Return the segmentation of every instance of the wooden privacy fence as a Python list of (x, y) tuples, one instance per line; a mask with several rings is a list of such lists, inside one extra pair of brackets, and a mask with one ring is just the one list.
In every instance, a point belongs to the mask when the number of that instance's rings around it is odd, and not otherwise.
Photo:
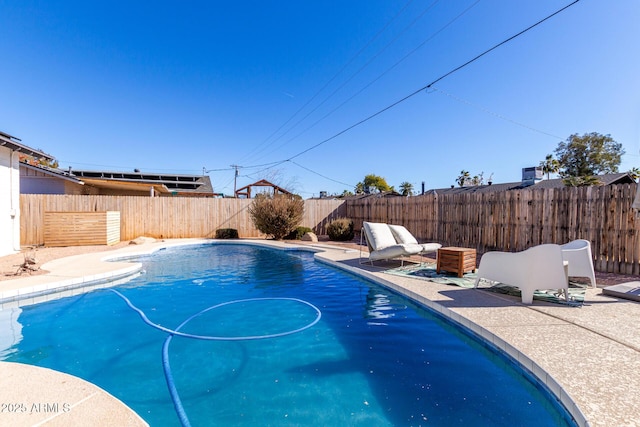
[[(217, 229), (233, 228), (238, 230), (240, 237), (265, 237), (253, 225), (248, 212), (252, 200), (244, 199), (227, 199), (168, 197), (62, 195), (43, 195), (25, 194), (20, 197), (21, 245), (40, 245), (44, 243), (44, 224), (45, 212), (91, 212), (120, 211), (120, 239), (124, 241), (131, 240), (141, 236), (160, 238), (214, 238)], [(333, 219), (344, 216), (344, 204), (342, 200), (306, 200), (302, 225), (312, 228), (318, 235), (326, 234), (326, 226)]]
[[(479, 254), (492, 250), (519, 251), (543, 243), (564, 243), (576, 239), (585, 239), (591, 242), (595, 268), (599, 271), (639, 275), (640, 271), (640, 222), (631, 208), (637, 184), (621, 185), (551, 189), (527, 189), (498, 192), (447, 195), (429, 194), (415, 197), (373, 198), (346, 200), (306, 200), (302, 225), (312, 228), (318, 235), (325, 235), (328, 222), (339, 217), (347, 217), (354, 220), (356, 230), (360, 230), (363, 221), (385, 222), (405, 225), (420, 241), (434, 241), (444, 245), (475, 248)], [(133, 196), (21, 195), (21, 244), (26, 245), (44, 244), (44, 213), (48, 211), (86, 212), (119, 211), (121, 218), (120, 238), (124, 241), (143, 236), (162, 238), (214, 237), (218, 228), (236, 228), (241, 237), (264, 237), (253, 225), (248, 213), (251, 199), (157, 198)]]
[(595, 268), (599, 271), (627, 274), (640, 274), (640, 245), (639, 232), (640, 222), (631, 207), (636, 191), (636, 184), (587, 187), (570, 187), (558, 189), (527, 189), (498, 192), (442, 195), (430, 194), (415, 197), (371, 198), (346, 201), (346, 216), (354, 220), (356, 230), (360, 230), (362, 221), (384, 222), (405, 225), (419, 240), (439, 242), (445, 246), (457, 246), (475, 248), (479, 254), (492, 250), (511, 251), (520, 251), (532, 246), (545, 243), (555, 243), (562, 244), (575, 239), (585, 239), (591, 242)]

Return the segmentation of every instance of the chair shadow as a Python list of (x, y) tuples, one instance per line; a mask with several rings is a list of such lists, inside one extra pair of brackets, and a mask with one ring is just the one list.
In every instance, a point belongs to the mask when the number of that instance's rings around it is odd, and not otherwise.
[[(436, 283), (443, 285), (452, 286), (451, 290), (442, 291), (438, 292), (449, 299), (445, 300), (436, 301), (436, 303), (448, 308), (490, 308), (516, 306), (528, 306), (521, 303), (521, 299), (520, 295), (510, 294), (494, 290), (484, 287), (475, 288), (471, 287), (464, 287), (454, 283), (447, 283), (435, 281), (431, 281), (426, 277), (418, 277), (407, 275), (402, 277), (412, 278), (427, 283)], [(386, 272), (384, 271), (399, 268), (403, 265), (400, 261), (378, 261), (372, 265), (367, 262), (365, 258), (353, 258), (347, 260), (339, 261), (340, 264), (370, 272)], [(565, 303), (561, 301), (556, 302), (534, 297), (533, 305), (570, 308), (578, 308), (586, 304), (585, 302)], [(420, 262), (408, 261), (404, 261), (404, 268), (411, 266), (419, 266)], [(452, 275), (452, 279), (456, 279)]]
[(512, 297), (507, 295), (499, 294), (480, 289), (470, 288), (463, 288), (457, 287), (457, 289), (441, 291), (437, 293), (449, 298), (445, 300), (434, 301), (438, 304), (447, 308), (496, 308), (517, 306), (522, 304), (518, 301), (520, 297)]

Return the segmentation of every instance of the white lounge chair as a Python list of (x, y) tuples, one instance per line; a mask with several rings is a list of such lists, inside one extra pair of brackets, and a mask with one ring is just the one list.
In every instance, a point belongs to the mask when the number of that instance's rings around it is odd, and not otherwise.
[(576, 277), (586, 277), (590, 279), (592, 288), (596, 288), (596, 282), (590, 242), (588, 240), (578, 239), (565, 244), (561, 246), (563, 259), (568, 262), (568, 275)]
[(378, 223), (364, 222), (361, 237), (364, 235), (369, 251), (369, 255), (368, 260), (372, 263), (378, 260), (387, 260), (400, 258), (403, 265), (404, 258), (409, 256), (420, 254), (424, 248), (420, 245), (416, 243), (398, 243), (395, 238), (388, 224)]
[(435, 252), (443, 246), (438, 243), (419, 243), (415, 237), (403, 226), (399, 225), (391, 225), (390, 223), (389, 227), (391, 230), (397, 243), (412, 244), (419, 244), (422, 248), (420, 255), (422, 256), (428, 253)]
[(487, 252), (481, 258), (474, 287), (477, 287), (481, 279), (498, 282), (517, 287), (521, 290), (522, 303), (531, 304), (533, 300), (533, 294), (535, 290), (544, 289), (564, 289), (565, 297), (568, 301), (568, 279), (566, 265), (563, 259), (561, 247), (555, 244), (545, 244), (533, 247), (521, 252)]

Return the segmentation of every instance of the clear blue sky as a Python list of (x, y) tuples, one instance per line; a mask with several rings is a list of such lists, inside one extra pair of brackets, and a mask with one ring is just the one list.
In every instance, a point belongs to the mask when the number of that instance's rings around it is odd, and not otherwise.
[(56, 157), (62, 168), (201, 174), (206, 167), (216, 191), (232, 194), (234, 181), (233, 165), (239, 165), (238, 188), (265, 177), (310, 198), (323, 190), (334, 193), (350, 190), (369, 173), (381, 176), (397, 188), (405, 180), (419, 190), (424, 180), (427, 189), (449, 187), (463, 169), (500, 183), (520, 180), (522, 167), (535, 166), (571, 134), (593, 132), (609, 134), (626, 149), (620, 171), (640, 166), (640, 0), (582, 0), (553, 18), (438, 82), (430, 88), (340, 135), (336, 135), (453, 70), (479, 54), (566, 5), (573, 0), (489, 0), (232, 1), (0, 1), (0, 16), (2, 20), (0, 82), (0, 130)]

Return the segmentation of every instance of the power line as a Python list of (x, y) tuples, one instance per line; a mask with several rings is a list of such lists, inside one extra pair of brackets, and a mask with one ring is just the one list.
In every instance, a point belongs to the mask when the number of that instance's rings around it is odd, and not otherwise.
[(500, 119), (522, 127), (541, 134), (554, 138), (562, 140), (563, 138), (521, 123), (500, 114), (492, 111), (482, 106), (474, 104), (467, 100), (458, 97), (452, 94), (433, 86), (429, 89), (431, 89), (447, 96), (459, 102), (481, 110), (482, 111)]
[[(417, 46), (395, 63), (352, 95), (309, 126), (276, 148), (278, 149), (301, 136), (308, 131), (337, 111), (357, 96), (364, 92), (367, 89), (416, 52), (431, 40), (459, 19), (480, 2), (480, 0), (477, 0), (472, 4), (452, 19)], [(426, 9), (420, 17), (426, 13)], [(366, 63), (365, 67), (370, 64)]]
[(344, 185), (348, 187), (354, 187), (353, 184), (350, 184), (339, 181), (328, 177), (310, 169), (299, 164), (291, 160), (290, 161), (291, 163), (301, 168), (321, 177), (333, 182)]
[[(294, 162), (292, 160), (303, 155), (363, 124), (400, 104), (425, 90), (432, 88), (432, 86), (460, 70), (470, 65), (484, 56), (529, 31), (538, 26), (572, 6), (578, 3), (581, 0), (576, 0), (571, 3), (561, 8), (512, 36), (498, 43), (457, 67), (440, 76), (434, 80), (394, 102), (342, 130), (287, 159), (266, 165), (274, 165), (254, 173), (259, 173), (286, 162), (291, 162), (304, 169), (306, 168)], [(351, 185), (336, 181), (308, 169), (309, 171), (325, 178), (339, 183), (345, 185)], [(557, 136), (547, 134), (554, 137)]]
[(575, 1), (551, 14), (539, 21), (516, 34), (495, 45), (489, 49), (483, 52), (465, 63), (443, 75), (426, 86), (422, 89), (426, 89), (452, 74), (469, 65), (492, 51), (516, 38), (532, 29), (565, 10), (579, 2), (581, 0), (575, 0)]
[(290, 160), (283, 160), (269, 164), (270, 166), (255, 172), (254, 171), (252, 175), (256, 175), (280, 165), (285, 163)]
[[(379, 30), (377, 31), (375, 35), (348, 60), (323, 86), (292, 115), (280, 126), (260, 144), (254, 150), (253, 156), (264, 150), (265, 146), (263, 149), (257, 150), (258, 147), (264, 145), (280, 131), (326, 89), (339, 75), (343, 73), (345, 69), (373, 43), (409, 6), (414, 0), (408, 0), (406, 4)], [(270, 143), (272, 143), (281, 138), (298, 124), (298, 122), (286, 132)], [(304, 120), (308, 115), (303, 118)]]
[(228, 171), (236, 169), (236, 167), (239, 168), (251, 169), (254, 168), (261, 168), (263, 167), (278, 164), (283, 162), (281, 161), (275, 161), (273, 162), (256, 165), (251, 166), (247, 166), (231, 165), (231, 166), (227, 168), (215, 169), (209, 169), (203, 168), (203, 171), (210, 172), (224, 171)]
[(214, 169), (206, 169), (206, 167), (203, 167), (203, 174), (209, 173), (210, 172), (214, 172), (227, 171), (232, 170), (232, 168), (228, 168)]
[[(365, 90), (417, 51), (427, 43), (451, 25), (479, 3), (480, 0), (477, 0), (439, 29), (386, 70), (377, 77), (314, 123), (280, 145), (275, 149), (280, 149), (285, 145), (296, 139), (309, 130), (328, 117)], [(355, 72), (342, 84), (325, 98), (322, 102), (294, 124), (285, 132), (276, 138), (271, 144), (277, 141), (297, 126), (312, 113), (332, 97), (349, 82), (359, 74), (387, 49), (398, 40), (398, 38), (414, 25), (430, 10), (440, 1), (436, 0), (430, 4), (397, 35), (362, 66)], [(261, 144), (262, 145), (270, 139), (306, 107), (332, 82), (377, 38), (383, 33), (386, 29), (408, 6), (413, 1), (411, 0), (380, 30), (319, 90), (299, 109), (282, 125)], [(309, 171), (329, 180), (345, 185), (350, 185), (329, 178), (311, 170)], [(285, 160), (267, 164), (266, 166), (276, 166), (290, 160)], [(267, 167), (252, 174), (255, 175), (267, 170), (271, 169), (271, 167)], [(304, 169), (302, 165), (297, 165)]]
[[(273, 141), (274, 143), (282, 138), (295, 128), (328, 101), (332, 98), (358, 75), (361, 73), (404, 34), (429, 12), (440, 0), (435, 0), (429, 5), (399, 33), (388, 43), (378, 51), (346, 80), (328, 95), (317, 105), (301, 118), (286, 131)], [(319, 119), (309, 126), (277, 147), (276, 150), (281, 148), (296, 139), (321, 122), (365, 90), (384, 75), (413, 53), (426, 42), (425, 40), (421, 45), (384, 72), (378, 77), (341, 103)], [(451, 21), (447, 25), (433, 35), (432, 38), (449, 25)], [(356, 56), (360, 54), (364, 48), (362, 48)], [(364, 47), (367, 47), (373, 40), (372, 40)], [(477, 0), (474, 5), (481, 1)], [(383, 31), (381, 30), (376, 37)], [(398, 15), (391, 20), (393, 21)], [(340, 71), (344, 71), (344, 67)]]
[(336, 138), (385, 112), (425, 90), (430, 88), (435, 84), (440, 81), (471, 64), (496, 49), (522, 35), (579, 2), (581, 0), (576, 0), (533, 24), (523, 30), (488, 49), (459, 66), (442, 75), (431, 82), (416, 90), (378, 111), (361, 120), (326, 139), (310, 147), (287, 159), (289, 161), (302, 155)]

